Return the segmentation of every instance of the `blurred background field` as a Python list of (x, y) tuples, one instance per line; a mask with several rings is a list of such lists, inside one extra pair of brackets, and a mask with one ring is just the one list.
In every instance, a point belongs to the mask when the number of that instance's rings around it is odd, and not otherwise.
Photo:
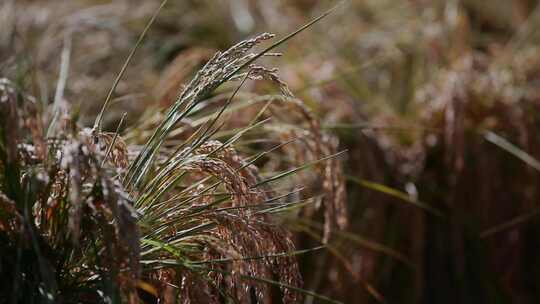
[[(283, 56), (264, 58), (263, 62), (279, 68), (279, 74), (290, 90), (310, 110), (329, 143), (329, 152), (346, 151), (332, 166), (298, 174), (289, 182), (305, 186), (310, 196), (326, 195), (345, 200), (348, 225), (336, 215), (336, 228), (325, 249), (297, 256), (305, 288), (346, 303), (537, 303), (540, 299), (540, 205), (540, 134), (540, 2), (533, 0), (405, 0), (350, 0), (326, 18), (278, 48)], [(69, 69), (62, 98), (76, 110), (79, 125), (90, 127), (127, 55), (160, 1), (154, 0), (50, 0), (46, 1), (6, 0), (0, 1), (0, 72), (42, 103), (54, 100), (62, 59), (69, 55)], [(270, 32), (282, 37), (336, 4), (336, 1), (299, 0), (295, 1), (215, 0), (188, 1), (170, 0), (148, 33), (116, 91), (104, 121), (104, 130), (114, 131), (124, 111), (128, 114), (123, 135), (127, 141), (142, 142), (150, 136), (129, 127), (144, 123), (151, 131), (154, 114), (173, 103), (180, 90), (215, 52), (259, 33)], [(283, 218), (293, 230), (297, 250), (319, 246), (326, 214), (319, 209), (305, 209), (295, 220)], [(293, 158), (271, 157), (262, 165), (268, 173), (316, 159), (321, 151), (309, 152), (299, 145), (284, 154)], [(230, 131), (251, 121), (258, 111), (247, 106), (229, 115), (225, 128)], [(287, 111), (276, 111), (275, 127), (301, 125), (313, 132), (312, 125)], [(270, 94), (280, 90), (273, 84), (248, 81), (242, 91)], [(345, 194), (336, 186), (321, 185), (326, 179), (343, 181)], [(249, 144), (237, 147), (240, 153), (250, 154)], [(233, 90), (228, 86), (216, 94), (217, 99)], [(306, 297), (306, 302), (318, 303), (316, 299)], [(239, 93), (238, 101), (250, 94)]]

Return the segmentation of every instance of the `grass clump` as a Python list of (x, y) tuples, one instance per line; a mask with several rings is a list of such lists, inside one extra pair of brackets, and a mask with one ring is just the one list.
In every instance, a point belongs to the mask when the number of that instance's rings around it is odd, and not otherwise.
[[(299, 303), (305, 294), (328, 301), (332, 300), (303, 289), (303, 282), (295, 256), (301, 252), (296, 251), (291, 233), (276, 220), (275, 214), (304, 207), (307, 199), (295, 199), (298, 188), (274, 189), (273, 184), (297, 172), (312, 166), (319, 167), (324, 175), (324, 189), (330, 196), (326, 213), (325, 241), (329, 239), (336, 222), (341, 229), (346, 225), (341, 174), (335, 159), (338, 146), (323, 134), (315, 117), (296, 99), (276, 71), (254, 63), (261, 56), (280, 56), (269, 51), (309, 26), (320, 18), (258, 53), (250, 53), (254, 47), (274, 37), (266, 33), (238, 43), (224, 52), (218, 52), (199, 71), (161, 118), (147, 139), (136, 135), (145, 131), (136, 125), (129, 128), (131, 142), (126, 143), (120, 133), (123, 117), (115, 133), (101, 132), (104, 110), (99, 114), (93, 129), (81, 127), (67, 104), (59, 97), (52, 106), (53, 117), (47, 121), (48, 106), (43, 107), (10, 80), (2, 79), (0, 94), (2, 117), (0, 151), (0, 222), (2, 286), (0, 292), (13, 303), (51, 302), (116, 303), (120, 302), (207, 303), (235, 302), (246, 303), (269, 303), (274, 299), (287, 303)], [(311, 159), (297, 158), (297, 166), (277, 173), (263, 174), (254, 164), (273, 150), (288, 147), (294, 132), (280, 130), (273, 147), (246, 158), (233, 148), (244, 135), (269, 127), (265, 111), (290, 106), (309, 127), (303, 136), (307, 146), (314, 150)], [(247, 79), (269, 81), (277, 84), (283, 95), (263, 97), (265, 104), (247, 124), (232, 135), (220, 134), (226, 121), (222, 117)], [(241, 80), (233, 94), (217, 103), (209, 99), (218, 87), (231, 80)], [(105, 109), (125, 68), (125, 64), (106, 101)], [(178, 131), (186, 128), (190, 129), (178, 137)], [(193, 123), (195, 117), (203, 123)]]

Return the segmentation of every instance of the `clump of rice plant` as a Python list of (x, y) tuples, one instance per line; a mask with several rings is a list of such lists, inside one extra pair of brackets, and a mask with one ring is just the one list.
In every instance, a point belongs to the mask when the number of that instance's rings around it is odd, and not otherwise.
[[(144, 123), (129, 127), (127, 143), (120, 134), (122, 120), (115, 132), (102, 132), (101, 127), (102, 111), (92, 129), (81, 127), (67, 105), (55, 102), (52, 116), (20, 87), (7, 79), (0, 80), (0, 267), (2, 274), (0, 292), (10, 303), (72, 303), (141, 303), (224, 303), (228, 302), (251, 303), (299, 303), (306, 294), (328, 301), (332, 300), (303, 289), (303, 282), (295, 256), (307, 251), (296, 251), (292, 235), (274, 215), (310, 206), (310, 198), (298, 198), (299, 188), (291, 185), (278, 189), (274, 184), (305, 168), (314, 167), (320, 172), (323, 190), (326, 225), (324, 239), (328, 240), (336, 226), (342, 229), (347, 225), (344, 197), (344, 182), (337, 156), (337, 142), (322, 132), (316, 118), (293, 95), (274, 70), (254, 63), (260, 56), (277, 56), (270, 50), (309, 26), (310, 24), (258, 53), (251, 52), (254, 47), (274, 37), (266, 33), (238, 43), (224, 52), (217, 52), (195, 76), (145, 138), (136, 135), (147, 131)], [(247, 124), (233, 132), (225, 132), (223, 116), (230, 113), (229, 108), (246, 79), (271, 81), (279, 86), (282, 96), (264, 96), (265, 104)], [(263, 172), (255, 165), (276, 149), (290, 150), (295, 167), (276, 172)], [(247, 156), (234, 148), (238, 142), (254, 131), (275, 139), (273, 146)], [(278, 112), (286, 109), (299, 114), (296, 128), (279, 129), (277, 124), (270, 125), (267, 110)], [(240, 81), (234, 92), (218, 106), (211, 97), (219, 86), (233, 80)], [(311, 152), (303, 155), (291, 147), (295, 137), (301, 137), (304, 144)]]

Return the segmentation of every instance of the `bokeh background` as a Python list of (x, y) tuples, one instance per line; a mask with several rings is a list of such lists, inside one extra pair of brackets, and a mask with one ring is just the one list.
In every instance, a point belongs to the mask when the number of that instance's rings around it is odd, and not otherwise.
[[(328, 245), (332, 250), (312, 252), (299, 258), (306, 288), (346, 303), (536, 303), (540, 300), (540, 229), (539, 214), (540, 126), (540, 8), (538, 0), (352, 0), (278, 49), (284, 56), (264, 59), (278, 67), (281, 78), (320, 120), (322, 129), (339, 140), (339, 150), (348, 150), (341, 162), (346, 182), (348, 227)], [(79, 124), (90, 127), (126, 57), (160, 0), (47, 0), (0, 0), (0, 68), (3, 75), (25, 84), (38, 101), (47, 102), (53, 99), (63, 54), (69, 57), (69, 75), (63, 98), (79, 111)], [(145, 111), (170, 105), (183, 84), (216, 52), (257, 33), (270, 32), (283, 36), (335, 5), (336, 1), (298, 0), (294, 1), (214, 0), (188, 1), (170, 0), (135, 56), (117, 90), (105, 120), (105, 129), (113, 130), (125, 111), (129, 124), (136, 124)], [(300, 228), (296, 236), (297, 248), (315, 247), (319, 242)], [(275, 87), (247, 83), (247, 89), (275, 93)], [(240, 114), (232, 119), (250, 120)]]

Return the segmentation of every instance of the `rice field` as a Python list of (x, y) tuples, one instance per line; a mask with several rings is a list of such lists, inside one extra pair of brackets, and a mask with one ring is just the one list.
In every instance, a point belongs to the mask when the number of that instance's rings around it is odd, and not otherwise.
[(540, 120), (540, 35), (540, 3), (535, 0), (407, 0), (292, 1), (220, 0), (183, 1), (177, 0), (0, 0), (0, 303), (517, 303), (537, 303), (540, 298), (539, 222)]

